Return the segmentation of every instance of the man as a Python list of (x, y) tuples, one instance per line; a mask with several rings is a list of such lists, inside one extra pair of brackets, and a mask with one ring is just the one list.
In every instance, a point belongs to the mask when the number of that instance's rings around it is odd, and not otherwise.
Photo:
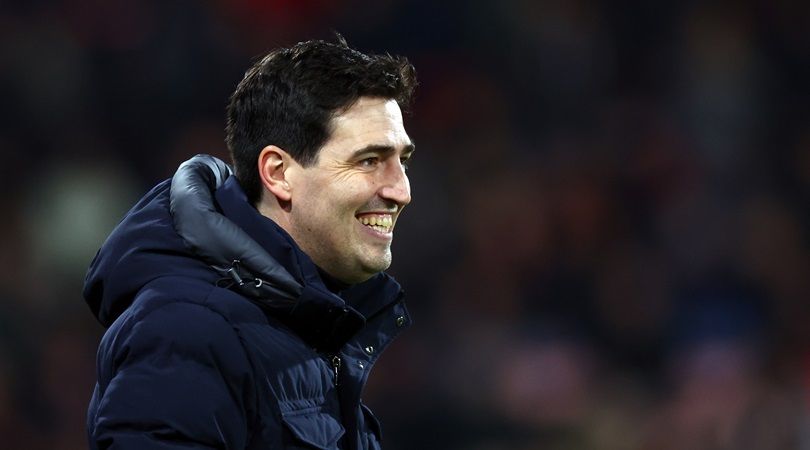
[(393, 229), (403, 208), (410, 202), (410, 188), (405, 169), (414, 147), (403, 126), (401, 108), (409, 102), (416, 82), (413, 68), (404, 58), (363, 54), (339, 42), (308, 41), (269, 53), (249, 70), (237, 88), (228, 107), (227, 142), (236, 171), (210, 156), (196, 156), (182, 165), (172, 179), (159, 184), (133, 208), (105, 242), (89, 269), (83, 294), (106, 330), (98, 351), (98, 380), (88, 412), (88, 431), (91, 449), (132, 449), (215, 448), (238, 449), (364, 449), (380, 447), (380, 425), (359, 398), (373, 363), (396, 334), (411, 323), (398, 284), (383, 272), (390, 264)]

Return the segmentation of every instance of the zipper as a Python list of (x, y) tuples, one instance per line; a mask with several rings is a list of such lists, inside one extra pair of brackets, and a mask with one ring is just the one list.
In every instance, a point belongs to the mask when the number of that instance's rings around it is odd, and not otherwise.
[(339, 383), (339, 374), (342, 363), (342, 358), (338, 355), (333, 355), (330, 359), (331, 366), (334, 372), (334, 381), (336, 387)]

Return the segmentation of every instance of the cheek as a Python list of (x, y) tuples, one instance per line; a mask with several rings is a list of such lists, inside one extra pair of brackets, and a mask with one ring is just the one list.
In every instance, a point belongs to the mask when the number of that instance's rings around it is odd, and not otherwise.
[(298, 191), (300, 209), (302, 214), (306, 211), (306, 213), (319, 218), (318, 220), (342, 220), (343, 216), (353, 216), (356, 211), (373, 203), (377, 187), (376, 179), (360, 176), (354, 176), (337, 179), (326, 179), (308, 184), (305, 188)]
[(336, 203), (341, 205), (341, 207), (355, 209), (367, 204), (370, 200), (374, 198), (376, 190), (376, 185), (373, 180), (363, 179), (356, 179), (349, 183), (346, 183), (340, 186), (334, 186), (333, 197)]

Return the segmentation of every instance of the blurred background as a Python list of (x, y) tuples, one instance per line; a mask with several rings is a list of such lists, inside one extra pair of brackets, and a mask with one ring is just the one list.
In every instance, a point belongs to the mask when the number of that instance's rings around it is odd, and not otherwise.
[(401, 337), (377, 366), (363, 398), (382, 420), (385, 449), (665, 449), (810, 449), (810, 8), (808, 2), (743, 0), (734, 2), (534, 0), (444, 2), (424, 0), (221, 0), (217, 1), (65, 0), (4, 0), (0, 6), (0, 135), (3, 165), (0, 187), (7, 193), (0, 229), (0, 434), (7, 449), (85, 449), (85, 411), (94, 383), (95, 350), (103, 331), (80, 296), (85, 270), (99, 245), (134, 201), (194, 153), (209, 153), (225, 158), (223, 122), (228, 97), (254, 58), (273, 48), (340, 31), (353, 46), (367, 52), (406, 54), (417, 67), (421, 84), (406, 127), (419, 147), (410, 171), (414, 201), (398, 224), (393, 273), (406, 288), (415, 326)]

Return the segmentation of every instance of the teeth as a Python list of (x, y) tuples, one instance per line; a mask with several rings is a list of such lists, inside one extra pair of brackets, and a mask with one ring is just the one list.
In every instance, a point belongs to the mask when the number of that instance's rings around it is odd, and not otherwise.
[(358, 217), (358, 219), (361, 223), (374, 229), (377, 231), (385, 233), (389, 232), (393, 224), (393, 219), (391, 215), (368, 215), (366, 216)]

